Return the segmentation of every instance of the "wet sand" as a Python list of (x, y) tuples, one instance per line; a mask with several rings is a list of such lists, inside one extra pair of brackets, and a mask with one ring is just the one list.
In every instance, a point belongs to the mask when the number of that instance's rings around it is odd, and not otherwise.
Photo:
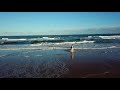
[(108, 49), (104, 50), (81, 50), (81, 53), (80, 50), (77, 52), (73, 54), (75, 54), (74, 57), (75, 57), (71, 67), (72, 67), (70, 72), (68, 76), (68, 78), (120, 78), (120, 71), (119, 73), (120, 65), (120, 59), (119, 55), (120, 57), (119, 49)]
[(119, 73), (120, 67), (120, 49), (116, 48), (118, 49), (111, 48), (113, 49), (100, 49), (102, 50), (91, 49), (83, 50), (85, 49), (78, 50), (74, 50), (76, 51), (72, 53), (67, 50), (24, 50), (0, 50), (0, 78), (120, 78), (120, 71)]

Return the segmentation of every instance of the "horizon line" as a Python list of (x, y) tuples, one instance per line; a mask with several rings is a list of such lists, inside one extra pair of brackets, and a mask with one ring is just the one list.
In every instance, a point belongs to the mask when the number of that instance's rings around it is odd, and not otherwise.
[(99, 34), (95, 33), (97, 34), (55, 34), (47, 35), (49, 34), (44, 35), (46, 34), (40, 35), (35, 34), (37, 35), (0, 35), (0, 37), (3, 36), (53, 36), (66, 35), (102, 35), (100, 34), (105, 35), (110, 34), (108, 35), (114, 34), (119, 35), (120, 33), (100, 33), (102, 34), (98, 33)]

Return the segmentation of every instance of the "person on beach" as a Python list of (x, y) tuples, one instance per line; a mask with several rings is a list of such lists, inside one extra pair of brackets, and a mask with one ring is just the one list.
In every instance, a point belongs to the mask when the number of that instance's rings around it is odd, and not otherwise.
[(74, 49), (72, 44), (70, 52), (74, 52)]
[(71, 59), (74, 60), (74, 49), (72, 44), (70, 51), (71, 55)]

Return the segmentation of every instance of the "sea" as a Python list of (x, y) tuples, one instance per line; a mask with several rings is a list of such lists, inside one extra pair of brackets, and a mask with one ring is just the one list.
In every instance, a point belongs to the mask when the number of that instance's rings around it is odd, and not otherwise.
[(120, 48), (120, 34), (84, 34), (80, 35), (42, 35), (26, 36), (0, 36), (0, 50), (32, 50), (36, 49), (35, 50), (39, 49), (43, 50), (58, 49), (68, 49), (72, 46), (76, 49), (98, 49), (115, 48)]
[[(44, 35), (24, 36), (0, 36), (0, 78), (62, 78), (60, 77), (71, 78), (85, 78), (94, 77), (98, 78), (105, 77), (105, 78), (112, 77), (120, 77), (120, 72), (119, 74), (120, 66), (120, 34), (82, 34), (80, 35)], [(71, 53), (70, 51), (71, 45), (75, 50)]]

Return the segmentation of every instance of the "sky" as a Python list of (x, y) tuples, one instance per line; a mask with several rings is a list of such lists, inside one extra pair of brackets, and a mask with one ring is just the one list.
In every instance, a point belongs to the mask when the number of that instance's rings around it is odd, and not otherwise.
[[(0, 33), (1, 37), (3, 35), (52, 35), (69, 34), (89, 34), (114, 33), (120, 33), (120, 29), (115, 27), (120, 27), (120, 12), (0, 12)], [(105, 28), (107, 29), (102, 29)]]

